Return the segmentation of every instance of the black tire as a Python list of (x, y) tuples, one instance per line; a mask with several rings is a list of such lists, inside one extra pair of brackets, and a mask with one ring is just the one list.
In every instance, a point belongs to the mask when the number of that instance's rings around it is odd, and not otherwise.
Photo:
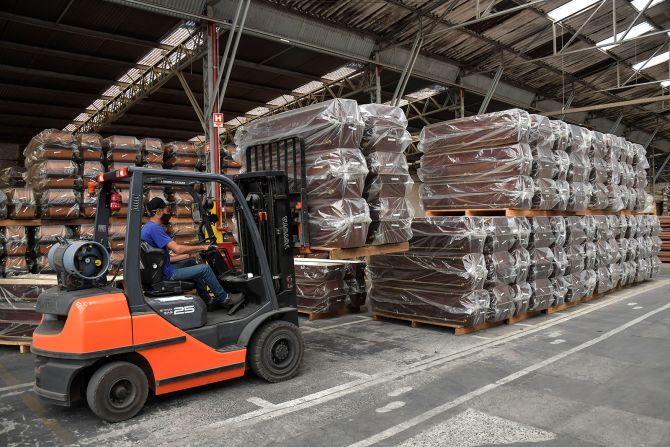
[(301, 364), (304, 352), (304, 343), (302, 335), (296, 325), (285, 321), (273, 320), (262, 324), (255, 332), (248, 349), (248, 361), (253, 372), (259, 377), (269, 382), (274, 383), (288, 380), (296, 375)]
[(98, 417), (109, 422), (120, 422), (134, 417), (142, 408), (146, 401), (148, 393), (148, 380), (142, 369), (132, 363), (120, 361), (116, 361), (101, 366), (92, 376), (87, 386), (86, 396), (89, 407)]

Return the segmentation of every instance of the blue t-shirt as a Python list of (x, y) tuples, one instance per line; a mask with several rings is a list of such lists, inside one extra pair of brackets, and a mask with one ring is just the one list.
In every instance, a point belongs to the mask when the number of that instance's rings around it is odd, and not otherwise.
[(168, 234), (165, 231), (162, 225), (149, 221), (143, 227), (141, 231), (141, 239), (156, 248), (163, 249), (166, 260), (163, 269), (163, 276), (165, 280), (170, 280), (175, 270), (171, 267), (169, 251), (166, 245), (172, 240)]

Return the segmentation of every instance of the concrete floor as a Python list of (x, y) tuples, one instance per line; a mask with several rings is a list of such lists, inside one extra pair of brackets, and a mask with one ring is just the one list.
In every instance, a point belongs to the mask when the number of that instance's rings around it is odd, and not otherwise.
[(540, 316), (513, 326), (502, 326), (459, 338), (442, 329), (410, 328), (408, 324), (372, 321), (368, 316), (359, 315), (302, 323), (307, 349), (301, 374), (290, 382), (270, 385), (249, 375), (244, 378), (149, 400), (145, 409), (132, 421), (112, 425), (98, 420), (85, 408), (65, 409), (42, 404), (30, 390), (32, 375), (32, 356), (3, 346), (0, 350), (0, 445), (204, 445), (343, 446), (352, 445), (449, 446), (469, 447), (491, 445), (585, 446), (670, 446), (670, 268), (665, 265), (662, 277), (557, 314)]

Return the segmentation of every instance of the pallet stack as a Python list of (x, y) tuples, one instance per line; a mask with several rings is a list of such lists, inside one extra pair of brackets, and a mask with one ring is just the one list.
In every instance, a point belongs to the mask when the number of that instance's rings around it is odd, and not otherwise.
[(662, 242), (662, 246), (661, 251), (659, 256), (662, 262), (670, 262), (670, 216), (663, 215), (659, 217), (661, 227), (661, 231), (659, 235)]

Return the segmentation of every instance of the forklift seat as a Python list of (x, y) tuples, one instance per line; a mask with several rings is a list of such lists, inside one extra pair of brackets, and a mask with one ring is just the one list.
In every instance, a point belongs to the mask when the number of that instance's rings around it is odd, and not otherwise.
[(163, 250), (153, 247), (147, 241), (142, 241), (140, 245), (141, 247), (140, 266), (141, 280), (146, 296), (168, 296), (188, 292), (196, 288), (196, 284), (192, 281), (169, 281), (163, 279), (163, 269), (165, 262), (165, 254)]

